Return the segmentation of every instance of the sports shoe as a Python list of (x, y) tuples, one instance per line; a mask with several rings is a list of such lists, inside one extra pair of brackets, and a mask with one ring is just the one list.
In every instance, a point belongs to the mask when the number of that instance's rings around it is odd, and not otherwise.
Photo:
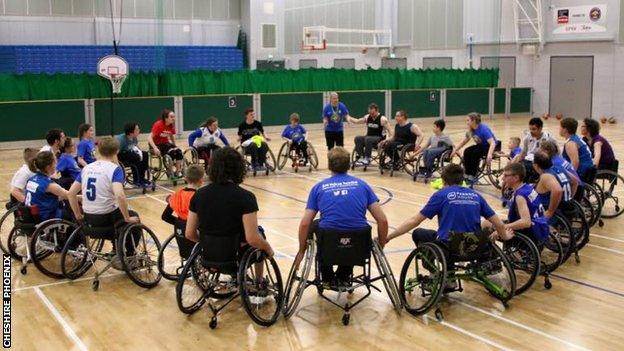
[(369, 165), (370, 163), (370, 158), (366, 157), (364, 157), (363, 162), (364, 165)]
[(457, 290), (458, 285), (456, 280), (451, 280), (453, 281), (447, 281), (444, 288), (443, 293), (451, 293)]

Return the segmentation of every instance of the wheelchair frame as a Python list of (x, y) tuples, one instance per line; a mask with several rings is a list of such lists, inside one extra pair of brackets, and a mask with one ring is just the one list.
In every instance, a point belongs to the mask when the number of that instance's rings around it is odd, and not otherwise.
[[(292, 163), (292, 167), (297, 173), (300, 166), (300, 160), (301, 156), (299, 154), (292, 146), (292, 141), (286, 140), (281, 146), (279, 151), (276, 165), (278, 170), (282, 170), (290, 159)], [(308, 171), (317, 170), (318, 168), (318, 157), (316, 152), (312, 144), (309, 142), (307, 143), (308, 163)]]
[[(126, 166), (123, 162), (119, 161), (119, 165), (121, 166), (124, 171), (124, 186), (128, 184), (135, 186), (137, 186), (135, 183), (133, 170), (137, 169), (135, 165), (128, 165)], [(142, 190), (142, 194), (146, 194), (149, 187), (153, 193), (156, 188), (156, 184), (155, 180), (151, 179), (152, 173), (150, 169), (148, 169), (147, 174), (147, 178), (146, 180), (150, 182), (150, 185), (144, 186), (140, 186), (141, 190)], [(148, 164), (148, 168), (152, 168), (149, 166)], [(149, 165), (149, 160), (148, 163)], [(137, 172), (138, 174), (138, 169)]]
[[(416, 171), (415, 167), (417, 159), (413, 155), (416, 150), (414, 142), (396, 146), (401, 147), (398, 151), (399, 155), (399, 160), (395, 160), (395, 153), (393, 149), (392, 156), (386, 155), (385, 147), (379, 150), (379, 172), (383, 175), (385, 170), (389, 170), (390, 176), (392, 177), (395, 171), (405, 171), (409, 175), (413, 177)], [(387, 164), (387, 159), (390, 159), (390, 165)], [(413, 154), (408, 158), (408, 153), (412, 153)], [(397, 162), (399, 163), (397, 168)]]
[[(264, 164), (265, 168), (264, 173), (268, 176), (270, 172), (275, 173), (277, 166), (276, 159), (271, 149), (267, 144), (267, 152), (265, 166)], [(242, 155), (248, 170), (252, 168), (250, 158), (251, 156), (245, 152), (245, 149), (239, 144), (235, 149)], [(257, 175), (257, 171), (254, 169), (252, 169), (252, 173), (254, 177)], [(271, 160), (269, 163), (269, 159)]]

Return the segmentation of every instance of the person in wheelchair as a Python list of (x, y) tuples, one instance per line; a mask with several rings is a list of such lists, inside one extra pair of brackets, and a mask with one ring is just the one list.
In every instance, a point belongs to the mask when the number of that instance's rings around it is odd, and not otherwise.
[(149, 167), (148, 164), (148, 155), (146, 151), (142, 151), (138, 146), (138, 136), (140, 133), (140, 129), (137, 122), (129, 122), (124, 125), (124, 133), (120, 134), (115, 137), (119, 144), (119, 153), (117, 156), (119, 161), (123, 163), (123, 165), (131, 168), (133, 177), (136, 186), (147, 186), (151, 184), (146, 178), (146, 173)]
[(42, 222), (54, 218), (72, 219), (69, 213), (64, 207), (62, 200), (67, 200), (69, 193), (53, 180), (51, 176), (56, 173), (56, 168), (57, 160), (51, 151), (38, 152), (36, 157), (31, 162), (31, 168), (36, 169), (36, 173), (27, 181), (26, 188), (25, 205), (36, 210), (36, 217)]
[(600, 125), (598, 121), (590, 118), (583, 119), (581, 126), (581, 135), (583, 135), (582, 140), (590, 147), (593, 163), (599, 170), (610, 170), (618, 173), (617, 165), (613, 149), (610, 144), (600, 133)]
[(66, 138), (63, 146), (61, 150), (62, 152), (58, 160), (56, 168), (60, 174), (60, 178), (56, 181), (62, 187), (68, 191), (74, 181), (81, 173), (81, 169), (78, 164), (75, 157), (76, 150), (76, 146), (71, 138)]
[(417, 154), (422, 153), (423, 155), (425, 167), (422, 171), (418, 170), (425, 178), (430, 178), (434, 167), (434, 163), (445, 151), (453, 148), (453, 143), (449, 136), (444, 134), (443, 133), (446, 124), (443, 119), (439, 119), (433, 122), (433, 134), (423, 148), (417, 152)]
[(183, 177), (182, 171), (183, 153), (176, 145), (174, 136), (176, 133), (175, 124), (175, 113), (168, 109), (164, 109), (161, 113), (160, 118), (153, 124), (151, 132), (148, 137), (148, 142), (151, 148), (151, 151), (157, 156), (169, 155), (175, 164), (175, 173), (172, 168), (167, 170), (169, 174), (173, 175), (172, 178), (179, 178)]
[(540, 147), (543, 142), (550, 141), (554, 141), (553, 137), (547, 132), (543, 131), (543, 122), (541, 118), (537, 117), (534, 117), (529, 120), (529, 126), (528, 133), (525, 133), (522, 139), (520, 153), (512, 158), (511, 163), (517, 162), (521, 162), (525, 167), (527, 178), (526, 182), (535, 183), (539, 177), (534, 171), (532, 165), (534, 154)]
[[(80, 222), (85, 221), (89, 226), (98, 228), (115, 227), (115, 233), (110, 233), (117, 235), (121, 233), (121, 229), (126, 225), (132, 223), (138, 223), (139, 219), (135, 212), (129, 211), (126, 197), (123, 189), (124, 173), (117, 160), (119, 145), (118, 141), (112, 137), (103, 137), (99, 143), (100, 159), (84, 167), (82, 172), (72, 185), (68, 194), (69, 200), (75, 219)], [(116, 256), (115, 246), (117, 237), (108, 237), (114, 246), (110, 256)], [(119, 259), (115, 259), (112, 266), (121, 270)], [(78, 195), (82, 192), (82, 206), (80, 205)], [(128, 251), (131, 255), (135, 247), (128, 247)]]
[(391, 166), (396, 169), (400, 169), (402, 160), (400, 160), (399, 152), (403, 146), (410, 144), (414, 144), (415, 151), (418, 151), (423, 140), (424, 136), (420, 128), (416, 124), (409, 122), (407, 113), (403, 110), (398, 110), (395, 115), (396, 123), (394, 133), (391, 137), (380, 142), (380, 146), (383, 147), (385, 155), (391, 156), (392, 162)]
[(368, 165), (371, 161), (373, 147), (376, 148), (379, 143), (388, 136), (392, 137), (392, 132), (387, 118), (380, 113), (378, 105), (372, 102), (368, 107), (368, 114), (360, 118), (354, 118), (350, 116), (347, 116), (347, 122), (355, 124), (367, 124), (367, 132), (365, 136), (356, 136), (354, 139), (356, 153), (359, 157), (356, 162), (356, 165)]
[(563, 118), (560, 123), (560, 129), (559, 134), (565, 139), (564, 148), (562, 152), (563, 158), (572, 164), (572, 165), (577, 172), (581, 180), (585, 183), (593, 183), (593, 179), (595, 176), (595, 166), (594, 166), (590, 150), (586, 143), (582, 141), (576, 133), (578, 125), (578, 122), (572, 118)]
[[(255, 111), (251, 108), (246, 108), (244, 115), (245, 120), (238, 126), (238, 135), (239, 141), (247, 154), (251, 155), (252, 168), (258, 170), (262, 170), (262, 168), (266, 163), (266, 159), (268, 150), (268, 146), (266, 142), (271, 140), (265, 135), (262, 123), (255, 119)], [(260, 136), (265, 139), (259, 145), (251, 140), (253, 136)]]
[[(385, 246), (388, 228), (388, 221), (380, 205), (379, 200), (371, 188), (365, 181), (347, 174), (350, 167), (350, 155), (343, 147), (334, 147), (328, 153), (328, 168), (332, 172), (332, 176), (316, 184), (310, 191), (304, 215), (299, 225), (299, 250), (294, 262), (295, 266), (303, 259), (306, 249), (307, 238), (314, 233), (319, 234), (319, 230), (358, 231), (369, 227), (366, 217), (367, 209), (371, 214), (377, 223), (378, 239), (381, 246)], [(320, 272), (323, 285), (332, 288), (350, 286), (353, 273), (353, 266), (339, 266), (335, 272), (331, 265), (324, 265), (320, 261)], [(320, 219), (314, 221), (315, 216), (320, 211)]]
[(12, 207), (13, 204), (22, 203), (25, 201), (26, 186), (29, 179), (36, 174), (36, 169), (31, 161), (36, 158), (38, 151), (33, 148), (25, 148), (23, 152), (23, 157), (24, 163), (16, 172), (13, 176), (10, 184), (11, 188), (10, 193), (10, 200), (7, 207)]
[(567, 210), (571, 208), (570, 204), (577, 190), (578, 184), (575, 178), (568, 172), (559, 166), (553, 164), (549, 156), (544, 152), (540, 150), (535, 155), (533, 165), (534, 169), (540, 176), (535, 189), (538, 194), (538, 199), (545, 209), (544, 216), (550, 220), (558, 209)]
[(41, 152), (45, 151), (52, 152), (57, 158), (60, 154), (60, 148), (64, 145), (66, 136), (63, 130), (56, 128), (49, 130), (46, 134), (46, 144), (38, 151)]
[[(211, 183), (197, 190), (190, 201), (185, 233), (185, 237), (194, 242), (198, 242), (202, 245), (209, 241), (209, 237), (238, 237), (240, 244), (238, 248), (238, 260), (242, 258), (244, 253), (252, 247), (262, 250), (271, 258), (274, 253), (271, 246), (258, 229), (258, 205), (254, 194), (240, 186), (244, 179), (246, 171), (245, 163), (241, 154), (231, 147), (223, 147), (213, 152), (211, 160), (211, 166), (208, 173)], [(255, 267), (260, 272), (262, 269), (260, 264)], [(258, 276), (262, 276), (259, 272)]]
[(466, 168), (465, 172), (471, 182), (475, 182), (479, 169), (480, 160), (485, 157), (487, 165), (491, 165), (495, 150), (501, 146), (497, 140), (491, 129), (485, 124), (481, 122), (481, 114), (474, 112), (469, 114), (466, 119), (467, 130), (464, 140), (454, 147), (453, 153), (460, 157), (459, 152), (463, 147), (471, 139), (475, 140), (475, 145), (468, 147), (464, 152), (463, 161)]
[(306, 138), (307, 136), (307, 131), (303, 126), (299, 124), (300, 120), (300, 117), (298, 113), (292, 113), (290, 116), (290, 124), (285, 127), (281, 135), (285, 140), (289, 141), (291, 150), (294, 149), (302, 160), (302, 165), (305, 166), (308, 162), (308, 147)]
[(180, 256), (184, 258), (188, 258), (193, 247), (194, 243), (185, 238), (186, 225), (191, 199), (195, 193), (203, 184), (203, 179), (205, 172), (203, 168), (199, 165), (190, 165), (187, 169), (185, 176), (185, 180), (188, 185), (184, 188), (178, 190), (169, 197), (168, 203), (161, 216), (162, 220), (174, 226), (175, 238), (179, 248)]
[(223, 132), (218, 128), (218, 120), (214, 117), (210, 117), (196, 130), (189, 134), (188, 141), (189, 146), (195, 148), (199, 158), (204, 160), (205, 166), (208, 168), (210, 156), (212, 151), (219, 148), (216, 142), (218, 138), (225, 146), (229, 146), (229, 143)]

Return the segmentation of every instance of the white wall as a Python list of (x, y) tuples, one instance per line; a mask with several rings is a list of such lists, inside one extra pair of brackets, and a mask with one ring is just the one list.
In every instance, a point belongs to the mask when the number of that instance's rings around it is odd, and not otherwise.
[[(247, 34), (249, 51), (249, 62), (251, 70), (256, 68), (256, 60), (268, 60), (270, 56), (276, 59), (284, 59), (284, 32), (285, 4), (284, 0), (241, 0), (241, 25)], [(276, 24), (276, 48), (266, 49), (262, 47), (262, 24)], [(272, 13), (268, 11), (271, 7), (273, 9)]]

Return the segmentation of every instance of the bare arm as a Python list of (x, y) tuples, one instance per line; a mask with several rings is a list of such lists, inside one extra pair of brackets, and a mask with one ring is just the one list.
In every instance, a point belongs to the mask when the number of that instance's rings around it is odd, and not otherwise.
[(10, 194), (19, 202), (22, 203), (25, 201), (25, 196), (24, 192), (20, 189), (12, 186)]
[(516, 196), (516, 209), (518, 212), (520, 218), (513, 222), (506, 225), (506, 228), (514, 230), (514, 231), (523, 229), (530, 228), (532, 224), (529, 209), (525, 198), (521, 196)]
[(81, 184), (75, 181), (70, 188), (68, 192), (68, 200), (74, 216), (77, 220), (81, 220), (84, 218), (77, 194), (81, 191)]
[(496, 146), (496, 142), (494, 138), (491, 138), (487, 140), (489, 144), (489, 147), (487, 155), (487, 163), (490, 164), (493, 158), (493, 154)]
[(81, 157), (79, 157), (77, 158), (77, 162), (81, 167), (85, 167), (87, 164), (87, 162)]
[(422, 131), (416, 124), (412, 124), (411, 130), (413, 134), (415, 134), (417, 138), (416, 137), (415, 145), (415, 149), (418, 149), (421, 144), (422, 144), (424, 137), (424, 135)]
[(404, 234), (410, 230), (420, 225), (426, 218), (420, 212), (418, 213), (402, 223), (388, 236), (387, 241), (389, 241), (395, 238)]
[(124, 191), (122, 183), (116, 182), (112, 182), (112, 189), (114, 194), (120, 210), (126, 222), (139, 222), (138, 217), (131, 217), (128, 210), (127, 200)]
[(453, 154), (457, 154), (460, 157), (459, 152), (463, 147), (469, 140), (468, 136), (457, 145), (455, 147), (454, 145)]
[(576, 171), (577, 169), (578, 171), (579, 163), (580, 163), (577, 145), (573, 142), (568, 142), (564, 146), (571, 163)]
[(63, 188), (59, 185), (55, 183), (50, 183), (45, 191), (58, 197), (59, 200), (65, 200), (69, 197), (67, 197), (68, 191)]
[(382, 208), (378, 202), (370, 205), (368, 209), (375, 220), (377, 224), (378, 238), (379, 243), (382, 247), (386, 244), (387, 240), (388, 232), (388, 221), (384, 212)]
[(505, 240), (512, 239), (510, 238), (514, 235), (511, 235), (505, 230), (505, 227), (501, 219), (500, 219), (496, 214), (487, 219), (494, 227), (495, 227), (499, 237)]
[(242, 217), (245, 233), (245, 238), (247, 243), (252, 246), (265, 252), (268, 256), (273, 256), (274, 252), (270, 245), (258, 232), (257, 211), (252, 213), (244, 214)]
[(593, 149), (594, 153), (593, 162), (595, 166), (598, 166), (600, 162), (601, 156), (601, 152), (602, 142), (600, 141), (593, 143)]
[(381, 123), (382, 127), (386, 130), (386, 134), (387, 138), (392, 138), (393, 136), (393, 132), (390, 127), (390, 124), (388, 120), (385, 116), (382, 116), (381, 119)]
[(367, 116), (366, 118), (366, 116), (359, 118), (355, 118), (347, 114), (346, 119), (348, 123), (357, 124), (362, 124), (366, 123)]
[(189, 211), (188, 213), (185, 230), (185, 237), (190, 240), (194, 242), (198, 242), (199, 241), (198, 228), (198, 218), (196, 213), (192, 211)]
[(309, 230), (313, 220), (317, 213), (318, 212), (314, 210), (306, 209), (302, 218), (299, 225), (298, 235), (299, 241), (299, 254), (303, 254), (306, 250), (306, 246)]
[(549, 206), (545, 213), (546, 218), (551, 218), (554, 214), (559, 205), (563, 194), (563, 190), (558, 182), (555, 177), (549, 174), (543, 174), (540, 178), (538, 185), (538, 187), (545, 191), (538, 191), (541, 192), (550, 191), (550, 201)]
[(572, 195), (573, 196), (575, 195), (577, 190), (578, 190), (579, 183), (577, 179), (574, 175), (569, 172), (566, 171), (566, 173), (569, 179), (570, 179)]
[(153, 151), (156, 155), (160, 155), (160, 151), (154, 142), (153, 139), (151, 132), (148, 135), (148, 144), (152, 147)]

